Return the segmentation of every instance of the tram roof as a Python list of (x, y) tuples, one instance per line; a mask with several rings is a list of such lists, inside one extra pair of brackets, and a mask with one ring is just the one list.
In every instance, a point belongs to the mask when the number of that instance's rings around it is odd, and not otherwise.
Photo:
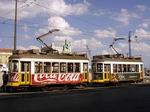
[(142, 58), (140, 57), (134, 57), (136, 56), (128, 57), (127, 56), (125, 57), (124, 55), (120, 54), (121, 55), (97, 55), (93, 56), (93, 58), (92, 62), (96, 62), (101, 61), (101, 62), (108, 61), (113, 61), (120, 62), (118, 61), (127, 62), (142, 62)]
[(70, 54), (56, 53), (49, 53), (39, 52), (35, 50), (29, 50), (27, 51), (18, 51), (11, 56), (10, 55), (9, 59), (13, 59), (26, 58), (41, 59), (65, 59), (80, 60), (88, 60), (87, 56), (85, 55), (87, 54)]

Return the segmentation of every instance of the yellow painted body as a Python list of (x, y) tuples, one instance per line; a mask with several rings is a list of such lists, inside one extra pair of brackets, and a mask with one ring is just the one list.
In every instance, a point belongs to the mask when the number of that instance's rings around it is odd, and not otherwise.
[[(15, 87), (24, 86), (30, 85), (32, 84), (31, 80), (32, 82), (31, 77), (31, 73), (27, 72), (29, 73), (25, 72), (24, 71), (24, 75), (20, 72), (18, 72), (18, 81), (14, 82), (8, 81), (7, 86)], [(24, 80), (22, 80), (23, 77)]]
[(92, 79), (91, 82), (94, 83), (106, 83), (110, 81), (110, 73), (108, 72), (104, 72), (103, 74), (103, 78), (101, 79)]

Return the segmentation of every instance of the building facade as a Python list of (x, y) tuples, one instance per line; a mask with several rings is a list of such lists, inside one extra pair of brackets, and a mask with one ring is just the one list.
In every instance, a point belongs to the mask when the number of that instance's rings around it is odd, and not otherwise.
[(8, 71), (8, 64), (9, 60), (8, 60), (11, 55), (12, 55), (12, 49), (0, 48), (0, 88), (3, 84), (3, 73), (4, 69), (6, 71)]
[(0, 64), (4, 64), (7, 65), (8, 63), (8, 59), (10, 55), (11, 57), (12, 53), (12, 49), (5, 49), (7, 48), (3, 49), (5, 48), (0, 48)]

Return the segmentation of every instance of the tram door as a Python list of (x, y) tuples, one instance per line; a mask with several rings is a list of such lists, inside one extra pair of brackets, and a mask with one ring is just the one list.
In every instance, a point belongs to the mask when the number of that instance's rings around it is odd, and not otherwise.
[(30, 83), (30, 79), (31, 67), (31, 62), (29, 62), (25, 61), (27, 62), (23, 61), (21, 63), (21, 71), (20, 78), (20, 82), (22, 85), (26, 85)]
[(84, 78), (83, 76), (84, 81), (89, 81), (88, 70), (88, 63), (83, 63), (83, 72), (84, 76), (83, 74)]
[(110, 64), (104, 64), (104, 75), (103, 73), (104, 77), (103, 75), (104, 79), (104, 80), (109, 81), (110, 73), (111, 73), (111, 69), (110, 66), (111, 68)]

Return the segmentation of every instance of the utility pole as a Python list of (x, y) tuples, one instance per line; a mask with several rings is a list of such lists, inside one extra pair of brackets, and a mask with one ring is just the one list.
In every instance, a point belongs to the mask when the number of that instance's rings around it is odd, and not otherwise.
[(129, 31), (128, 39), (129, 47), (129, 57), (131, 57), (131, 31)]
[(15, 0), (15, 12), (14, 25), (14, 53), (16, 50), (16, 40), (17, 36), (16, 38), (17, 30), (17, 0)]

